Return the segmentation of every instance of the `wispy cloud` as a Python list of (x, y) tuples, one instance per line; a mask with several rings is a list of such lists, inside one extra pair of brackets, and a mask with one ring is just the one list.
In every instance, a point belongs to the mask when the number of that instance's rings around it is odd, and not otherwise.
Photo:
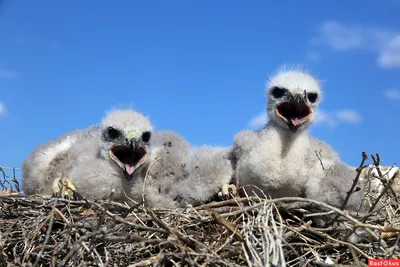
[(6, 109), (5, 105), (1, 102), (0, 103), (0, 117), (1, 117), (5, 114), (6, 110)]
[(337, 119), (341, 122), (351, 124), (358, 124), (362, 122), (362, 118), (360, 114), (359, 113), (355, 111), (350, 109), (345, 109), (347, 110), (343, 110), (337, 111), (333, 114), (335, 114)]
[(15, 41), (16, 43), (24, 45), (32, 46), (34, 47), (47, 49), (51, 50), (55, 50), (59, 48), (61, 46), (60, 45), (57, 41), (53, 40), (42, 40), (30, 38), (22, 36), (20, 36), (15, 39)]
[[(345, 109), (336, 111), (326, 111), (319, 109), (317, 113), (316, 112), (316, 117), (313, 123), (317, 125), (322, 125), (326, 126), (330, 128), (334, 128), (341, 124), (360, 124), (363, 120), (362, 116), (357, 112), (353, 110), (349, 109)], [(262, 112), (255, 116), (249, 121), (248, 126), (253, 129), (259, 129), (263, 127), (268, 121), (266, 112)]]
[(337, 124), (334, 114), (327, 112), (324, 111), (320, 109), (317, 113), (314, 122), (316, 124), (322, 124), (327, 126), (330, 128), (335, 128)]
[(0, 68), (0, 78), (7, 79), (14, 79), (18, 77), (18, 74), (16, 72), (6, 69)]
[(335, 21), (326, 21), (319, 27), (317, 36), (312, 39), (311, 44), (314, 45), (325, 45), (334, 50), (343, 52), (353, 50), (363, 50), (372, 52), (377, 54), (377, 62), (380, 67), (385, 68), (395, 68), (400, 67), (400, 31), (396, 31), (391, 29), (366, 26), (356, 25), (348, 25)]
[(329, 111), (319, 110), (317, 113), (316, 119), (315, 120), (315, 124), (325, 125), (329, 127), (330, 128), (334, 128), (339, 124), (360, 124), (363, 120), (362, 116), (356, 111), (354, 110), (348, 109), (345, 109), (336, 111), (327, 112)]
[(267, 123), (268, 119), (266, 113), (267, 112), (262, 112), (255, 116), (249, 121), (248, 126), (249, 127), (253, 129), (259, 129), (261, 128)]
[(381, 67), (386, 68), (391, 68), (400, 67), (400, 35), (398, 35), (389, 42), (389, 43), (381, 53), (378, 59), (378, 63)]
[(390, 89), (386, 91), (385, 92), (384, 94), (387, 98), (392, 99), (400, 99), (400, 90), (398, 89)]

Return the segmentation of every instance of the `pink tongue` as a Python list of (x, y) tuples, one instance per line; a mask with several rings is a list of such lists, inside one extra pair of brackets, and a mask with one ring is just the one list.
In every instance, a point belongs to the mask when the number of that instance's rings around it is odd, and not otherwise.
[(290, 120), (294, 127), (295, 126), (296, 126), (304, 122), (304, 118), (301, 119), (297, 118), (291, 118)]
[(132, 175), (135, 169), (135, 168), (134, 166), (129, 164), (125, 164), (125, 169), (128, 174), (128, 175)]

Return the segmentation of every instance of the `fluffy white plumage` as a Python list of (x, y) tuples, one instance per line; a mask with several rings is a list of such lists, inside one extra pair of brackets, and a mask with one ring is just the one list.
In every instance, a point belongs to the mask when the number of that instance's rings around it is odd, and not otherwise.
[[(259, 189), (274, 198), (289, 196), (302, 196), (325, 202), (335, 206), (340, 206), (352, 184), (356, 174), (352, 168), (341, 162), (336, 152), (325, 143), (308, 135), (307, 129), (314, 119), (319, 104), (322, 98), (320, 83), (308, 73), (298, 70), (285, 70), (272, 77), (269, 82), (266, 91), (266, 95), (268, 99), (267, 110), (269, 121), (263, 130), (255, 131), (245, 130), (235, 135), (234, 153), (237, 163), (237, 169), (239, 184), (246, 187), (246, 193), (256, 192), (260, 194)], [(361, 190), (352, 195), (347, 208), (357, 209), (360, 205), (363, 194)]]
[(139, 187), (142, 183), (143, 170), (147, 164), (146, 157), (148, 153), (148, 145), (153, 128), (148, 118), (133, 110), (114, 110), (105, 117), (99, 126), (93, 126), (83, 130), (79, 130), (39, 147), (23, 163), (23, 189), (26, 194), (47, 194), (51, 193), (51, 186), (56, 178), (68, 178), (76, 188), (79, 194), (85, 197), (95, 199), (103, 199), (108, 198), (114, 188), (116, 199), (124, 199), (128, 195), (131, 187)]
[[(364, 181), (367, 185), (367, 189), (369, 193), (375, 197), (378, 197), (384, 190), (384, 185), (382, 182), (377, 169), (374, 165), (370, 165), (361, 171), (360, 179)], [(400, 193), (400, 180), (399, 182), (400, 174), (400, 168), (394, 165), (392, 166), (380, 166), (380, 170), (383, 178), (388, 182), (390, 182), (391, 186), (395, 193)]]
[(177, 206), (196, 205), (202, 204), (211, 200), (216, 197), (222, 186), (229, 183), (232, 180), (233, 172), (232, 164), (230, 160), (231, 148), (204, 146), (193, 148), (187, 163), (188, 176), (173, 187), (172, 194), (178, 203)]
[(64, 168), (59, 168), (58, 165), (64, 165), (67, 158), (66, 155), (78, 138), (80, 131), (74, 131), (63, 136), (58, 139), (39, 146), (32, 152), (28, 158), (24, 160), (22, 167), (23, 173), (23, 181), (22, 179), (23, 190), (25, 194), (35, 194), (33, 193), (51, 194), (51, 185), (54, 180), (61, 177), (66, 170), (67, 166)]
[[(230, 150), (225, 148), (207, 146), (193, 147), (181, 136), (176, 133), (169, 131), (160, 131), (154, 135), (152, 146), (152, 158), (146, 179), (146, 184), (152, 191), (152, 197), (148, 199), (148, 205), (155, 207), (184, 207), (188, 205), (198, 205), (208, 201), (220, 191), (222, 185), (230, 182), (233, 172), (231, 163), (228, 158)], [(156, 181), (157, 185), (153, 185)]]
[[(151, 158), (146, 170), (145, 188), (148, 193), (146, 195), (146, 205), (153, 207), (179, 207), (179, 203), (175, 201), (174, 193), (172, 193), (172, 188), (180, 181), (188, 177), (187, 165), (190, 155), (191, 146), (183, 137), (172, 131), (165, 130), (154, 133), (151, 143)], [(132, 187), (132, 191), (136, 191), (136, 187)]]
[(49, 194), (54, 193), (52, 188), (59, 188), (60, 178), (66, 179), (75, 187), (78, 194), (86, 198), (95, 199), (107, 199), (113, 190), (113, 197), (117, 200), (133, 200), (140, 203), (144, 198), (146, 206), (157, 207), (182, 207), (188, 204), (196, 204), (203, 203), (216, 194), (222, 185), (229, 182), (232, 176), (232, 168), (228, 157), (228, 150), (220, 148), (208, 147), (193, 148), (183, 137), (171, 131), (162, 131), (153, 133), (153, 128), (148, 118), (139, 113), (132, 110), (116, 110), (109, 113), (103, 120), (99, 126), (93, 126), (83, 130), (76, 131), (39, 147), (25, 161), (23, 167), (23, 187), (26, 194)]

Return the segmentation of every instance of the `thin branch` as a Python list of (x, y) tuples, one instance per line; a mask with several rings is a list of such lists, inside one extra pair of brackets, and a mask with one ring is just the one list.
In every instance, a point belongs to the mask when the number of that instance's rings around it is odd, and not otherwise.
[[(359, 166), (356, 171), (357, 173), (356, 177), (355, 178), (349, 191), (347, 192), (346, 197), (340, 209), (343, 210), (344, 210), (347, 205), (347, 204), (357, 185), (359, 181), (360, 176), (363, 169), (367, 167), (367, 165), (365, 165), (365, 162), (368, 158), (367, 154), (364, 150), (362, 153), (362, 160)], [(328, 226), (332, 225), (340, 216), (338, 213), (327, 225)]]

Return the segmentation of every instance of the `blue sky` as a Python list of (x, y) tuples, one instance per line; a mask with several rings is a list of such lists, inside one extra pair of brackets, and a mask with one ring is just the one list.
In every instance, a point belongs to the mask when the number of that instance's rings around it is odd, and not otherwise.
[(400, 161), (399, 123), (400, 105), (400, 1), (319, 1), (239, 1), (235, 0), (203, 1), (174, 0), (164, 1), (105, 1), (3, 0), (0, 9), (0, 123), (0, 166), (20, 166), (23, 160), (38, 145), (72, 130), (100, 122), (106, 111), (115, 107), (134, 107), (150, 117), (157, 129), (173, 129), (195, 144), (231, 145), (235, 134), (244, 128), (259, 127), (265, 105), (264, 87), (268, 77), (284, 64), (302, 65), (323, 82), (324, 98), (318, 120), (311, 130), (312, 134), (331, 144), (348, 164), (359, 164), (361, 151), (365, 150), (369, 153), (380, 152), (386, 166)]

